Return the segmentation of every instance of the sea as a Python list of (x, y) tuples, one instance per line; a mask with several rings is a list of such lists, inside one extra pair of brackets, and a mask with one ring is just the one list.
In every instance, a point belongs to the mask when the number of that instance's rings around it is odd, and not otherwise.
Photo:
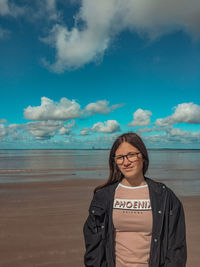
[[(0, 184), (14, 183), (56, 181), (60, 181), (72, 179), (107, 179), (109, 174), (108, 157), (109, 159), (109, 150), (94, 149), (88, 150), (38, 150), (27, 150), (20, 149), (16, 150), (0, 150)], [(150, 166), (146, 176), (164, 183), (172, 189), (177, 194), (181, 196), (193, 196), (200, 195), (200, 150), (180, 149), (149, 149)]]

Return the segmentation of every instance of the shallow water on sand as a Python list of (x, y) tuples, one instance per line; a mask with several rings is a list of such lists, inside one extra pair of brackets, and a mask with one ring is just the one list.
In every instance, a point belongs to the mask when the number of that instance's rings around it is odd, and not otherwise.
[[(0, 183), (15, 183), (41, 181), (55, 181), (80, 178), (91, 179), (106, 179), (108, 176), (108, 164), (109, 150), (0, 150)], [(163, 182), (175, 191), (179, 195), (200, 195), (200, 150), (166, 150), (149, 150), (150, 165), (147, 176)]]

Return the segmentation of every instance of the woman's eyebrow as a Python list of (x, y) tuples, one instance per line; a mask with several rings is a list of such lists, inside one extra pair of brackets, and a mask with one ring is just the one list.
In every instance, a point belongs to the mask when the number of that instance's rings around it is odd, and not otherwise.
[(136, 154), (134, 153), (139, 153), (139, 150), (138, 152), (132, 151), (130, 152), (126, 153), (128, 154), (122, 155), (124, 154), (114, 155), (117, 156), (125, 156), (132, 153)]

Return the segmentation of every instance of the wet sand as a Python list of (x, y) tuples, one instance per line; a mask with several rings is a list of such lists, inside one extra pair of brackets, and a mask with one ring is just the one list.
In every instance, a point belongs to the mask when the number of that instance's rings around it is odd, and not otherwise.
[[(0, 267), (37, 267), (41, 266), (48, 267), (79, 267), (83, 266), (83, 260), (84, 246), (82, 228), (84, 222), (88, 214), (88, 208), (92, 195), (92, 191), (94, 187), (103, 182), (98, 180), (82, 180), (52, 182), (45, 182), (1, 184), (0, 187), (0, 251)], [(181, 197), (185, 210), (187, 229), (188, 257), (187, 267), (195, 267), (199, 266), (199, 262), (200, 248), (199, 244), (200, 240), (200, 233), (199, 229), (200, 221), (200, 197)]]

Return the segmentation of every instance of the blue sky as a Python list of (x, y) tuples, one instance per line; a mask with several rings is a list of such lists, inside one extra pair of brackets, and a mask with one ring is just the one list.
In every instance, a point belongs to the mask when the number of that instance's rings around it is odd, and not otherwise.
[(149, 148), (200, 148), (200, 2), (196, 0), (187, 1), (179, 0), (163, 2), (159, 0), (132, 1), (108, 0), (97, 1), (81, 0), (51, 0), (35, 1), (21, 0), (17, 1), (5, 0), (0, 1), (0, 148), (108, 148), (119, 134), (129, 131), (134, 131), (141, 135)]

